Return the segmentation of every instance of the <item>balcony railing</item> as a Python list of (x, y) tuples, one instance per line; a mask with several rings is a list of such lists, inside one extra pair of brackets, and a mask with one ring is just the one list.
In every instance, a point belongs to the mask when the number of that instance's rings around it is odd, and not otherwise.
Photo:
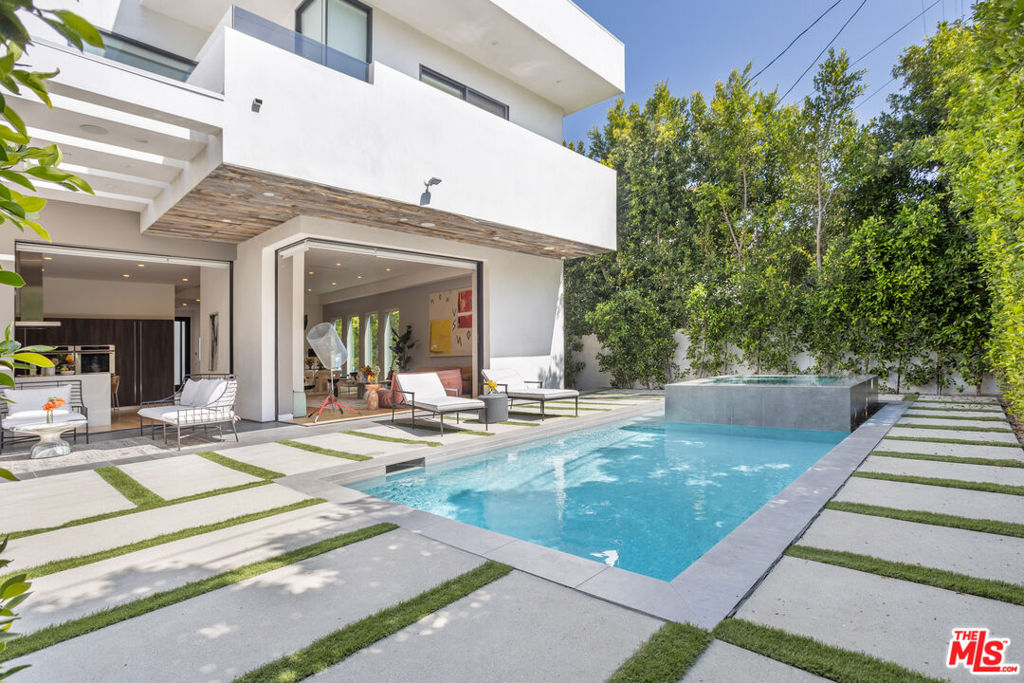
[(365, 82), (369, 82), (369, 64), (361, 60), (334, 49), (322, 43), (279, 25), (239, 7), (232, 7), (232, 17), (231, 24), (234, 29), (265, 42), (317, 63)]

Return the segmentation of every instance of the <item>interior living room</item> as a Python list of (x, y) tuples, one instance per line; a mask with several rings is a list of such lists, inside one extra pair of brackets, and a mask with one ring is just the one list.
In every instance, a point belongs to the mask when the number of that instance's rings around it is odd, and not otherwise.
[[(281, 325), (279, 335), (300, 338), (287, 345), (285, 364), (294, 369), (296, 359), (301, 362), (301, 390), (293, 390), (290, 405), (282, 405), (281, 419), (302, 424), (375, 415), (391, 411), (390, 383), (394, 372), (442, 371), (445, 383), (468, 397), (477, 394), (479, 345), (477, 335), (477, 264), (470, 261), (363, 247), (317, 240), (279, 251), (280, 267), (290, 267), (301, 280), (302, 326)], [(313, 326), (323, 322), (332, 323), (348, 353), (342, 368), (325, 368), (304, 337)], [(332, 390), (343, 408), (329, 407), (317, 413)], [(278, 277), (279, 302), (288, 289)]]

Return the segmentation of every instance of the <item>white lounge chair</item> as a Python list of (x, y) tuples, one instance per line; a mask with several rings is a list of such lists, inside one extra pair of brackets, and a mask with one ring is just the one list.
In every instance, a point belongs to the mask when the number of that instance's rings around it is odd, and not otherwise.
[[(509, 398), (510, 408), (517, 398), (522, 403), (540, 403), (542, 421), (545, 417), (545, 401), (571, 398), (575, 400), (575, 413), (578, 417), (578, 404), (579, 392), (571, 389), (558, 389), (541, 387), (542, 382), (538, 380), (523, 380), (517, 370), (507, 369), (486, 369), (481, 372), (486, 381), (493, 381)], [(531, 387), (531, 383), (537, 385)]]
[[(478, 411), (485, 408), (484, 402), (477, 399), (461, 397), (458, 389), (445, 389), (436, 373), (423, 372), (425, 373), (395, 373), (392, 382), (392, 391), (401, 395), (401, 402), (410, 407), (412, 412), (412, 425), (415, 429), (415, 418), (416, 410), (421, 410), (440, 416), (440, 431), (443, 436), (444, 414), (455, 413), (458, 421), (460, 413), (466, 411)], [(392, 406), (392, 424), (394, 421), (396, 404), (400, 403), (393, 393)], [(454, 392), (453, 396), (447, 392)]]
[[(81, 380), (54, 380), (38, 382), (16, 382), (16, 389), (3, 389), (3, 399), (0, 399), (0, 452), (8, 444), (35, 437), (15, 437), (7, 436), (7, 432), (21, 425), (45, 422), (47, 413), (41, 407), (52, 397), (65, 400), (65, 405), (52, 411), (52, 420), (57, 421), (70, 421), (87, 420), (79, 426), (85, 429), (86, 444), (89, 440), (88, 413), (82, 398)], [(74, 438), (77, 443), (78, 426), (74, 430)]]
[(180, 391), (167, 398), (143, 403), (138, 413), (140, 422), (140, 436), (143, 432), (144, 420), (149, 419), (152, 423), (154, 439), (156, 426), (163, 426), (165, 444), (167, 442), (167, 426), (175, 427), (177, 438), (177, 447), (180, 451), (182, 428), (194, 428), (216, 425), (220, 433), (222, 423), (229, 423), (238, 442), (238, 435), (234, 424), (239, 418), (235, 415), (234, 406), (237, 390), (237, 380), (231, 375), (209, 375), (198, 379), (191, 377), (186, 380)]

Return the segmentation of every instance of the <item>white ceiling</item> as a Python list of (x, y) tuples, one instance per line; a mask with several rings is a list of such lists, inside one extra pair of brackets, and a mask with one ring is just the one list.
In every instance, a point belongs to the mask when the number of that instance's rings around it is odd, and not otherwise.
[[(180, 289), (198, 285), (200, 276), (200, 267), (126, 260), (91, 256), (79, 256), (63, 254), (43, 255), (44, 281), (48, 277), (106, 281), (136, 282), (174, 285)], [(25, 254), (32, 253), (26, 250), (19, 253)], [(187, 282), (182, 278), (188, 278)]]
[(305, 286), (309, 294), (320, 295), (375, 283), (384, 283), (389, 280), (403, 281), (412, 278), (444, 279), (466, 274), (463, 269), (384, 258), (378, 256), (319, 249), (314, 247), (305, 252)]

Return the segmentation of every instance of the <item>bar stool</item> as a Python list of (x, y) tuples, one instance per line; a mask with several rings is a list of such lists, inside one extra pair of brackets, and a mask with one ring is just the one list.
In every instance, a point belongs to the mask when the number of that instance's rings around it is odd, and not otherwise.
[(111, 378), (111, 384), (110, 388), (111, 394), (111, 404), (115, 411), (119, 411), (120, 406), (118, 396), (118, 391), (120, 379), (120, 375), (113, 375)]

